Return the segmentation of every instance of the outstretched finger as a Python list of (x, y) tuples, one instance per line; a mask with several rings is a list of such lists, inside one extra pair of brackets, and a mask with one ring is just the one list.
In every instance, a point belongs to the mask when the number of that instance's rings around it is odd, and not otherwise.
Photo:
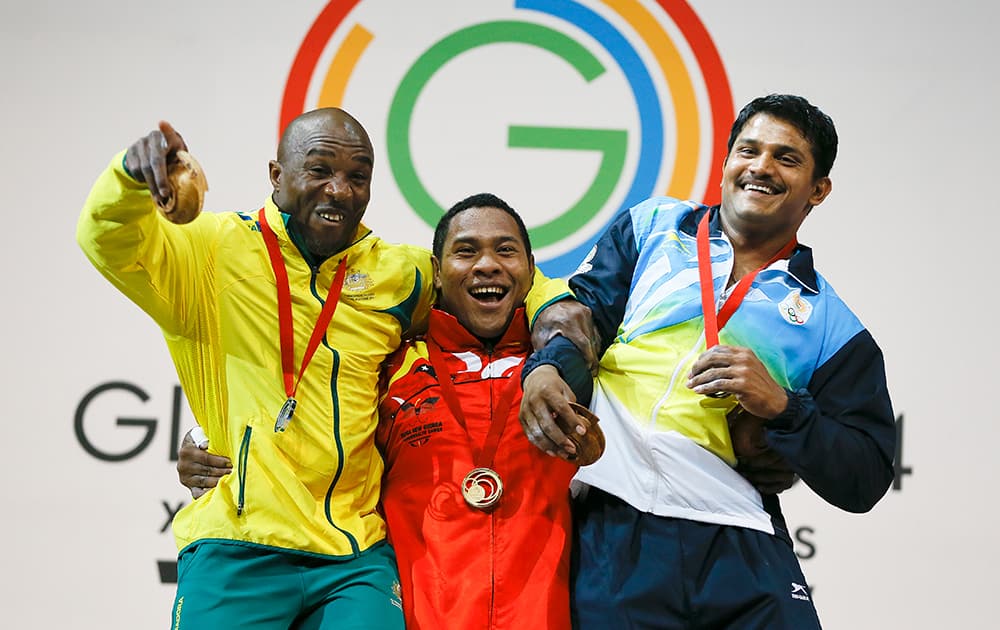
[(173, 157), (177, 151), (188, 151), (187, 146), (181, 135), (169, 122), (161, 120), (157, 126), (164, 139), (165, 143), (165, 150), (168, 157)]
[(126, 153), (125, 167), (136, 180), (146, 184), (155, 201), (162, 205), (169, 196), (171, 190), (167, 176), (166, 143), (162, 133), (158, 130), (154, 130), (131, 145)]
[(168, 161), (167, 157), (169, 148), (168, 144), (162, 132), (157, 129), (147, 137), (146, 148), (148, 159), (149, 174), (146, 179), (151, 191), (163, 204), (171, 197), (172, 189), (168, 175)]

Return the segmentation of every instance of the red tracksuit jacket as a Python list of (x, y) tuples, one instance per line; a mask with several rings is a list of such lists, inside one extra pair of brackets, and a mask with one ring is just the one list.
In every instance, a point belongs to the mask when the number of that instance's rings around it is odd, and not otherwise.
[[(380, 406), (380, 425), (375, 437), (387, 463), (381, 500), (399, 567), (407, 629), (502, 630), (569, 629), (568, 585), (571, 520), (568, 486), (576, 467), (537, 450), (524, 436), (518, 420), (521, 367), (531, 348), (524, 312), (519, 310), (505, 335), (491, 350), (461, 326), (453, 316), (435, 309), (430, 318), (428, 334), (441, 348), (468, 426), (468, 435), (452, 415), (443, 397), (424, 340), (407, 344), (388, 360), (384, 374), (385, 395)], [(499, 504), (489, 513), (467, 505), (459, 487), (466, 474), (475, 467), (470, 439), (478, 450), (483, 446), (494, 413), (506, 413), (506, 421), (492, 465), (505, 484)], [(503, 389), (508, 386), (518, 388), (507, 410), (496, 409)]]

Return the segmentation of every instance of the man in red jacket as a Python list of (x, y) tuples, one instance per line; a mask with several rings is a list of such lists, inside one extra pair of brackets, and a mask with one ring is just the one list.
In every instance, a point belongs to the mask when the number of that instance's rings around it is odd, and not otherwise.
[[(432, 311), (426, 338), (405, 344), (387, 363), (383, 373), (384, 391), (376, 440), (387, 462), (381, 500), (400, 571), (405, 615), (408, 629), (569, 628), (568, 580), (571, 521), (568, 487), (576, 467), (562, 460), (550, 458), (529, 443), (518, 424), (521, 368), (532, 347), (523, 305), (533, 275), (533, 257), (523, 221), (504, 201), (486, 193), (461, 200), (438, 222), (433, 245), (434, 283), (439, 292), (438, 306)], [(590, 380), (584, 379), (576, 395), (589, 398)]]

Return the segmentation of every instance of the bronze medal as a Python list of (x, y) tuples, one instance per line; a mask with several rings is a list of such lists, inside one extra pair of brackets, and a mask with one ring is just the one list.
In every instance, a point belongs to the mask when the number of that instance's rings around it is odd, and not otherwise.
[(570, 406), (576, 414), (577, 418), (586, 428), (587, 432), (582, 436), (577, 433), (574, 426), (561, 416), (557, 417), (556, 421), (560, 428), (573, 443), (576, 447), (576, 454), (568, 460), (579, 466), (584, 466), (592, 464), (600, 458), (605, 449), (606, 443), (604, 434), (598, 423), (600, 419), (587, 408), (575, 402), (570, 402)]
[(467, 474), (462, 481), (462, 494), (464, 499), (471, 507), (482, 510), (487, 510), (498, 504), (503, 492), (503, 484), (501, 478), (494, 470), (484, 467), (474, 469)]

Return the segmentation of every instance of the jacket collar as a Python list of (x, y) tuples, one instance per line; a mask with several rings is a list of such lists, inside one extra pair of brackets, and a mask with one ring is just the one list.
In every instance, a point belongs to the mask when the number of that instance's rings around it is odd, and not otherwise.
[[(787, 261), (778, 261), (771, 268), (784, 270), (806, 289), (814, 293), (819, 293), (818, 281), (813, 262), (812, 248), (800, 243)], [(702, 205), (685, 215), (680, 222), (679, 230), (695, 239), (697, 232), (697, 227), (705, 212), (711, 212), (709, 223), (709, 230), (710, 238), (724, 238), (718, 205), (710, 207)], [(727, 237), (725, 242), (729, 242)]]
[[(444, 350), (450, 352), (468, 351), (481, 352), (488, 349), (487, 343), (472, 334), (451, 314), (436, 307), (430, 313), (427, 335)], [(530, 333), (524, 307), (519, 307), (515, 312), (511, 322), (504, 334), (492, 347), (492, 351), (507, 354), (530, 351)]]
[(371, 235), (372, 231), (362, 223), (359, 224), (353, 239), (340, 252), (320, 261), (315, 260), (305, 247), (303, 238), (289, 221), (290, 215), (283, 212), (277, 207), (269, 195), (265, 201), (263, 212), (267, 213), (268, 224), (272, 227), (280, 244), (289, 242), (293, 243), (303, 259), (312, 267), (318, 267), (332, 258), (336, 257), (339, 253), (347, 251)]

